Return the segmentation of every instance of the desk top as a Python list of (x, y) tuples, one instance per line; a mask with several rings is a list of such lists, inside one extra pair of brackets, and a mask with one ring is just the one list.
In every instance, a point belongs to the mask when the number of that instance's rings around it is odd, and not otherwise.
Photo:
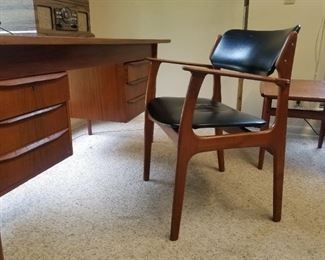
[(157, 53), (157, 45), (161, 43), (168, 43), (171, 41), (167, 39), (107, 39), (88, 37), (69, 37), (47, 36), (0, 36), (0, 80), (4, 80), (8, 79), (59, 72), (76, 69), (97, 66), (103, 64), (110, 64), (122, 63), (139, 60), (149, 57), (155, 57)]
[[(289, 100), (310, 101), (321, 102), (325, 102), (325, 81), (317, 80), (292, 80), (291, 82), (289, 96)], [(271, 83), (267, 83), (263, 82), (260, 87), (261, 95), (264, 97), (268, 97), (276, 100), (278, 94), (278, 90), (276, 86)]]
[(0, 45), (120, 45), (124, 44), (129, 45), (153, 44), (164, 43), (168, 43), (171, 41), (168, 39), (112, 39), (106, 38), (84, 37), (48, 36), (15, 36), (10, 35), (6, 36), (0, 36)]

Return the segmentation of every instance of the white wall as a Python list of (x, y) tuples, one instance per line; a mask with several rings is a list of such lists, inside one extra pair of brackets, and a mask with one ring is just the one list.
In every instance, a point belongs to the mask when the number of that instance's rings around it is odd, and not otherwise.
[[(92, 31), (98, 37), (121, 38), (167, 38), (172, 40), (171, 44), (160, 44), (159, 49), (159, 57), (169, 58), (181, 60), (190, 60), (200, 62), (208, 62), (209, 53), (217, 34), (221, 34), (229, 28), (241, 28), (242, 21), (243, 1), (239, 0), (90, 0)], [(251, 0), (249, 14), (249, 29), (275, 29), (291, 27), (297, 24), (302, 24), (296, 55), (293, 74), (294, 78), (313, 78), (315, 70), (314, 51), (317, 34), (324, 12), (325, 0), (296, 0), (295, 5), (284, 5), (282, 0)], [(162, 67), (158, 88), (158, 95), (185, 95), (188, 79), (188, 73), (169, 67)], [(262, 99), (259, 94), (259, 90), (255, 83), (246, 82), (244, 91), (243, 110), (260, 116)], [(236, 105), (236, 82), (226, 79), (223, 91), (223, 100), (232, 106)], [(324, 78), (324, 59), (321, 60), (318, 78)], [(210, 95), (209, 88), (205, 87), (202, 94), (204, 96)]]
[[(221, 0), (217, 1), (205, 0), (154, 0), (150, 1), (142, 0), (126, 0), (122, 1), (114, 0), (90, 0), (92, 31), (98, 37), (125, 38), (164, 38), (171, 39), (171, 43), (158, 45), (158, 56), (161, 57), (179, 60), (202, 62), (207, 63), (210, 51), (217, 35), (232, 27), (241, 26), (241, 18), (238, 19), (237, 12), (233, 11), (237, 5), (237, 1), (229, 0)], [(184, 96), (186, 91), (189, 77), (189, 73), (181, 70), (174, 66), (162, 66), (157, 91), (157, 95), (171, 95)], [(236, 98), (231, 92), (226, 89), (225, 93), (225, 100), (234, 104)], [(205, 87), (202, 91), (205, 96), (210, 96), (211, 88)]]
[[(249, 28), (254, 29), (271, 29), (284, 28), (299, 24), (302, 26), (298, 40), (293, 71), (293, 78), (304, 79), (313, 79), (315, 72), (315, 45), (318, 31), (321, 25), (322, 19), (324, 16), (324, 0), (296, 0), (294, 5), (284, 5), (284, 0), (251, 0), (250, 3)], [(254, 107), (260, 105), (261, 100), (257, 101), (258, 89), (254, 88), (246, 88), (244, 94), (244, 103), (243, 108), (248, 111), (254, 111)], [(318, 78), (324, 79), (324, 63), (321, 61), (317, 77)]]

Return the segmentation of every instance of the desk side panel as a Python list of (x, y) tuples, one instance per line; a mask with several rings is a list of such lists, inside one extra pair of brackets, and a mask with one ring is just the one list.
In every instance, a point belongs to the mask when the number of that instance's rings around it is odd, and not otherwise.
[(69, 71), (69, 76), (71, 97), (70, 102), (71, 106), (71, 116), (91, 120), (115, 121), (120, 122), (127, 122), (140, 113), (144, 111), (144, 97), (149, 66), (149, 62), (144, 60), (144, 58), (153, 56), (152, 49), (137, 45), (136, 52), (140, 54), (135, 57), (129, 56), (126, 61), (113, 64), (107, 64), (90, 68)]
[(70, 91), (71, 95), (70, 103), (71, 117), (80, 118), (84, 118), (90, 120), (101, 120), (120, 121), (124, 114), (122, 101), (124, 93), (118, 78), (118, 65), (106, 65), (96, 67), (70, 71), (69, 72)]

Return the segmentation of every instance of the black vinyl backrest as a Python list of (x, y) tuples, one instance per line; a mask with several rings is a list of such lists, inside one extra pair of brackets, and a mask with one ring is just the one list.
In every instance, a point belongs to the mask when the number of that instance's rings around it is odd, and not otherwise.
[(230, 30), (225, 32), (216, 48), (213, 51), (210, 57), (211, 62), (214, 67), (261, 75), (271, 75), (275, 69), (275, 64), (282, 48), (289, 34), (294, 31), (298, 33), (300, 29), (300, 25), (295, 26), (295, 27), (283, 30), (269, 31), (238, 30)]

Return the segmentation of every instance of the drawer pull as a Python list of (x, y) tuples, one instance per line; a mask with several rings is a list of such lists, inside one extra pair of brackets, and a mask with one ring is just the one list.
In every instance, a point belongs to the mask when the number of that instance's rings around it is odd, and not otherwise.
[(140, 61), (136, 61), (125, 63), (127, 66), (136, 67), (143, 66), (147, 66), (151, 63), (150, 62), (146, 60), (142, 60)]
[(144, 99), (145, 97), (145, 95), (140, 95), (142, 96), (139, 96), (127, 101), (127, 103), (130, 103), (131, 104), (139, 102), (139, 101)]
[(15, 86), (33, 83), (46, 81), (58, 79), (67, 75), (67, 73), (65, 72), (60, 72), (62, 73), (57, 73), (45, 75), (35, 76), (22, 78), (6, 80), (0, 81), (0, 87), (6, 87)]
[(129, 63), (126, 64), (127, 82), (131, 82), (136, 81), (145, 77), (148, 77), (149, 71), (149, 65), (150, 63), (142, 60), (142, 61), (133, 62)]
[(39, 110), (19, 116), (9, 119), (1, 121), (0, 122), (0, 126), (2, 125), (6, 125), (16, 123), (23, 120), (33, 117), (37, 115), (43, 114), (57, 109), (62, 106), (63, 106), (63, 104), (59, 104), (59, 105), (52, 106), (44, 109)]
[(70, 129), (65, 129), (49, 136), (39, 140), (24, 147), (16, 150), (7, 154), (0, 156), (0, 162), (1, 162), (16, 158), (22, 155), (39, 147), (43, 145), (53, 141), (59, 138), (69, 130)]
[(125, 83), (128, 85), (131, 86), (137, 85), (148, 80), (148, 77), (147, 76), (130, 82)]

